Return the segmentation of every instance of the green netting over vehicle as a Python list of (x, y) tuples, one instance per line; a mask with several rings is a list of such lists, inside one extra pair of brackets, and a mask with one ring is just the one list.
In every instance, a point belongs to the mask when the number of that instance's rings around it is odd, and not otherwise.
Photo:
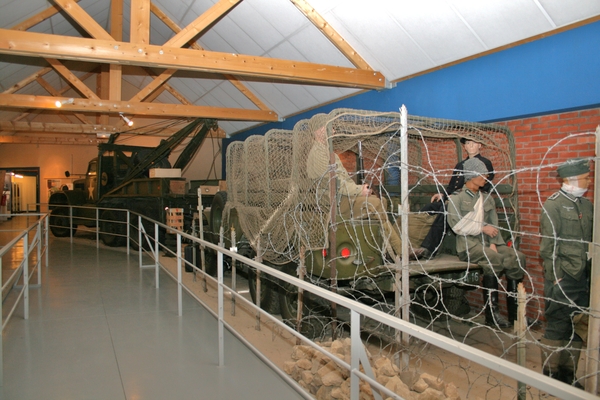
[[(274, 264), (283, 264), (298, 259), (301, 247), (310, 250), (328, 248), (328, 231), (330, 224), (331, 193), (332, 187), (339, 191), (339, 183), (329, 186), (336, 166), (330, 163), (328, 151), (321, 154), (324, 159), (316, 161), (327, 165), (319, 179), (310, 179), (307, 173), (309, 157), (312, 147), (321, 143), (337, 154), (362, 153), (363, 167), (359, 171), (354, 164), (345, 167), (354, 179), (370, 183), (380, 197), (385, 198), (391, 212), (398, 203), (400, 168), (408, 168), (411, 195), (443, 191), (451, 176), (455, 165), (463, 156), (458, 141), (462, 138), (476, 140), (484, 145), (484, 155), (492, 161), (496, 175), (493, 183), (504, 188), (502, 198), (509, 203), (516, 190), (516, 181), (513, 172), (515, 168), (511, 153), (514, 144), (507, 128), (501, 125), (473, 123), (414, 116), (408, 116), (408, 165), (401, 165), (400, 158), (401, 117), (399, 112), (380, 112), (345, 109), (337, 109), (327, 114), (318, 114), (309, 119), (297, 122), (293, 130), (272, 129), (263, 136), (253, 136), (242, 142), (232, 142), (227, 151), (227, 172), (228, 200), (223, 215), (224, 226), (229, 226), (230, 210), (235, 210), (241, 228), (252, 247), (265, 260)], [(516, 203), (509, 206), (516, 211)], [(344, 157), (352, 161), (358, 158)]]

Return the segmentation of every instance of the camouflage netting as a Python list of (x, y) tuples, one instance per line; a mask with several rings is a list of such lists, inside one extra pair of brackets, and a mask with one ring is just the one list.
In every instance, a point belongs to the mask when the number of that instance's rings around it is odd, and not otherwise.
[[(311, 150), (315, 144), (315, 133), (324, 126), (330, 148), (337, 154), (359, 153), (358, 143), (361, 142), (364, 165), (360, 173), (363, 179), (379, 190), (378, 196), (387, 198), (389, 204), (398, 204), (392, 199), (399, 196), (400, 156), (400, 113), (385, 113), (344, 109), (337, 109), (328, 114), (317, 114), (310, 119), (298, 122), (293, 131), (273, 129), (262, 136), (253, 136), (242, 142), (233, 142), (227, 149), (227, 169), (228, 201), (224, 214), (224, 226), (228, 226), (228, 211), (235, 209), (243, 232), (254, 250), (259, 252), (263, 259), (275, 264), (282, 264), (298, 259), (301, 245), (308, 250), (328, 247), (327, 234), (330, 219), (330, 173), (324, 170), (321, 179), (309, 179), (307, 175), (307, 161)], [(510, 153), (512, 136), (507, 136), (505, 127), (491, 124), (480, 124), (413, 116), (408, 117), (409, 150), (409, 185), (416, 194), (427, 185), (438, 185), (438, 187), (428, 187), (428, 191), (442, 191), (449, 180), (454, 166), (463, 156), (456, 151), (462, 147), (456, 142), (461, 138), (473, 139), (485, 144), (485, 156), (492, 161), (496, 172), (494, 183), (510, 185), (516, 192), (516, 182), (512, 174), (513, 168)], [(345, 167), (353, 177), (357, 168)], [(329, 160), (323, 160), (329, 166)]]

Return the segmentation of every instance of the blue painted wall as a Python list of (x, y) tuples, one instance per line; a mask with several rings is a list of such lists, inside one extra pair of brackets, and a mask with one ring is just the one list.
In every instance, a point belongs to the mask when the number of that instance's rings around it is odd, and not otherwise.
[(409, 114), (442, 118), (483, 122), (506, 120), (532, 115), (549, 114), (568, 110), (600, 107), (600, 22), (591, 24), (472, 60), (398, 83), (396, 87), (390, 90), (366, 92), (290, 118), (283, 122), (266, 124), (235, 135), (233, 139), (225, 139), (223, 149), (233, 140), (243, 140), (252, 134), (263, 134), (271, 128), (292, 129), (296, 122), (320, 112), (328, 112), (336, 108), (349, 108), (388, 111), (396, 111), (404, 103), (407, 107)]

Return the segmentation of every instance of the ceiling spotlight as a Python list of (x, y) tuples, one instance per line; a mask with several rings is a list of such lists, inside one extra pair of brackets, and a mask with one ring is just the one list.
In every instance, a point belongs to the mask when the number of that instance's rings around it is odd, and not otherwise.
[(120, 117), (124, 120), (127, 125), (131, 127), (132, 125), (133, 127), (133, 121), (130, 119), (124, 116), (123, 113), (119, 113)]
[(57, 100), (55, 103), (55, 104), (57, 108), (61, 108), (63, 105), (68, 104), (73, 104), (74, 102), (74, 98), (68, 98), (70, 99), (62, 100), (63, 101)]

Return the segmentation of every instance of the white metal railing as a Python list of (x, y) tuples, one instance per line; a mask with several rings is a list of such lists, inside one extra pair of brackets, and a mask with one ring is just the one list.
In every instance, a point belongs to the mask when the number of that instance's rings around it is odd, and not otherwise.
[[(23, 300), (23, 319), (29, 319), (29, 297), (30, 281), (35, 275), (37, 282), (33, 286), (41, 287), (41, 269), (42, 259), (48, 267), (48, 218), (46, 214), (40, 214), (28, 213), (8, 216), (14, 219), (35, 217), (36, 221), (30, 224), (24, 229), (19, 229), (15, 237), (0, 249), (0, 282), (2, 282), (2, 308), (0, 315), (1, 334), (9, 322), (21, 300)], [(10, 271), (10, 275), (5, 279), (2, 261), (4, 256), (16, 251), (22, 245), (22, 257), (18, 266)], [(2, 335), (0, 335), (0, 386), (3, 386), (3, 350)], [(16, 290), (12, 299), (9, 310), (5, 311), (4, 308), (9, 291), (13, 294), (12, 290)]]
[[(182, 300), (182, 293), (184, 289), (218, 319), (218, 336), (219, 366), (224, 365), (224, 329), (226, 328), (246, 345), (285, 380), (307, 398), (312, 398), (290, 377), (276, 366), (229, 324), (224, 319), (225, 290), (234, 299), (242, 302), (252, 308), (257, 314), (266, 317), (280, 328), (294, 335), (308, 345), (325, 354), (342, 367), (347, 368), (351, 376), (351, 399), (359, 400), (359, 378), (365, 380), (375, 389), (394, 399), (402, 399), (374, 379), (361, 337), (360, 322), (362, 318), (370, 318), (403, 334), (411, 336), (509, 377), (517, 381), (537, 388), (559, 398), (580, 399), (597, 399), (596, 396), (506, 360), (457, 341), (322, 288), (240, 255), (235, 252), (185, 233), (138, 214), (124, 210), (115, 210), (126, 213), (127, 217), (120, 221), (109, 221), (128, 226), (121, 234), (97, 231), (96, 237), (98, 242), (101, 235), (118, 235), (126, 238), (127, 252), (130, 253), (130, 242), (139, 248), (139, 268), (155, 268), (155, 286), (159, 287), (161, 269), (177, 282), (178, 314), (183, 315)], [(223, 283), (224, 255), (257, 270), (256, 303), (260, 302), (260, 274), (267, 274), (277, 281), (282, 281), (295, 286), (306, 293), (311, 293), (332, 303), (350, 310), (351, 360), (350, 364), (324, 349), (260, 308), (260, 304), (254, 304), (237, 292), (234, 283), (231, 288)], [(194, 294), (193, 290), (185, 285), (182, 278), (182, 269), (186, 264), (202, 275), (202, 279), (209, 279), (216, 282), (218, 290), (217, 311), (215, 312)], [(204, 272), (204, 264), (199, 268), (186, 261), (182, 249), (182, 239), (217, 253), (217, 280)], [(161, 262), (160, 251), (169, 252), (176, 257), (177, 271), (174, 276)], [(172, 250), (159, 241), (159, 232), (168, 230), (176, 235), (176, 250)], [(150, 265), (142, 265), (142, 256), (145, 252), (154, 262)], [(130, 236), (132, 226), (138, 232), (137, 240)], [(102, 222), (97, 213), (96, 223)], [(148, 226), (152, 228), (152, 235), (147, 230)], [(377, 399), (378, 393), (374, 389), (373, 393)], [(360, 364), (366, 373), (360, 371)], [(221, 243), (223, 243), (223, 235), (221, 231)]]

